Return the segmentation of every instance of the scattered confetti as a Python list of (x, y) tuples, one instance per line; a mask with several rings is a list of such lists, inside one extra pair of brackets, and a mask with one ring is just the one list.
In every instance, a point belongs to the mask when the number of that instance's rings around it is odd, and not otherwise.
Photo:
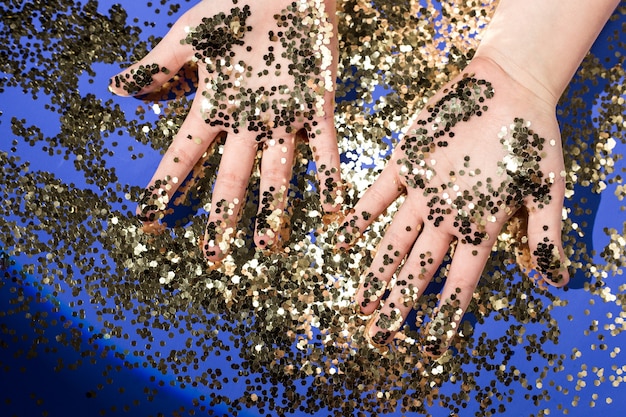
[[(61, 377), (101, 363), (115, 363), (81, 385), (81, 396), (90, 400), (114, 388), (119, 390), (120, 403), (94, 411), (93, 415), (133, 414), (174, 387), (193, 398), (172, 415), (286, 415), (412, 415), (483, 416), (508, 415), (522, 405), (530, 416), (566, 414), (575, 407), (616, 407), (626, 371), (621, 350), (626, 325), (625, 228), (623, 220), (601, 231), (603, 236), (592, 243), (594, 205), (601, 197), (617, 204), (623, 219), (623, 164), (620, 152), (625, 130), (624, 5), (611, 20), (623, 23), (604, 33), (614, 55), (604, 60), (589, 53), (558, 106), (559, 117), (578, 123), (562, 123), (566, 172), (527, 177), (530, 156), (515, 154), (513, 140), (528, 140), (531, 157), (540, 146), (555, 146), (534, 134), (524, 120), (515, 120), (502, 135), (502, 146), (512, 149), (501, 168), (538, 202), (549, 203), (543, 186), (563, 175), (567, 186), (564, 239), (567, 255), (576, 274), (566, 291), (546, 291), (523, 274), (523, 238), (517, 235), (524, 220), (516, 217), (502, 230), (464, 319), (454, 330), (441, 323), (459, 314), (452, 301), (437, 313), (437, 294), (449, 267), (449, 256), (435, 275), (431, 289), (417, 299), (418, 287), (407, 285), (400, 304), (413, 307), (417, 313), (402, 327), (395, 313), (378, 317), (381, 327), (400, 332), (385, 350), (364, 334), (369, 318), (355, 313), (352, 297), (395, 211), (391, 209), (360, 235), (336, 234), (339, 219), (322, 215), (321, 205), (339, 197), (333, 194), (318, 195), (315, 165), (308, 144), (297, 140), (292, 181), (259, 197), (259, 171), (254, 171), (237, 228), (211, 223), (206, 234), (231, 251), (209, 269), (203, 251), (207, 212), (220, 209), (227, 217), (233, 203), (209, 200), (223, 147), (220, 142), (206, 152), (189, 179), (166, 178), (146, 192), (135, 180), (147, 158), (164, 152), (186, 116), (198, 83), (196, 68), (202, 64), (227, 77), (236, 96), (245, 88), (247, 65), (216, 60), (234, 46), (245, 46), (249, 11), (245, 1), (233, 0), (232, 14), (208, 17), (182, 41), (195, 46), (198, 59), (172, 75), (166, 67), (148, 66), (116, 82), (130, 93), (139, 91), (161, 72), (173, 77), (164, 89), (131, 102), (111, 95), (104, 80), (143, 56), (159, 41), (141, 28), (154, 28), (150, 15), (130, 16), (123, 7), (90, 1), (6, 2), (0, 15), (0, 35), (4, 48), (0, 65), (0, 127), (3, 135), (0, 148), (0, 273), (0, 367), (4, 380), (18, 374), (40, 375), (43, 370), (27, 365), (40, 357)], [(339, 61), (336, 120), (345, 186), (340, 195), (343, 205), (356, 201), (385, 165), (401, 131), (431, 96), (461, 71), (470, 60), (497, 2), (378, 1), (338, 1)], [(260, 129), (265, 146), (284, 146), (266, 127), (279, 125), (283, 117), (304, 117), (323, 108), (318, 94), (333, 87), (326, 73), (310, 74), (329, 58), (322, 47), (326, 33), (302, 33), (309, 7), (319, 6), (318, 0), (295, 1), (277, 18), (285, 31), (268, 35), (283, 43), (300, 42), (292, 48), (295, 76), (307, 80), (299, 91), (283, 91), (289, 114), (254, 115), (261, 101), (276, 111), (278, 95), (255, 93), (260, 102), (238, 101), (227, 120), (206, 94), (205, 117), (213, 123)], [(473, 99), (488, 98), (476, 109), (442, 105), (437, 110), (455, 118), (477, 113), (491, 95), (488, 82), (469, 78), (461, 85)], [(189, 2), (164, 0), (147, 4), (152, 13), (177, 17)], [(254, 249), (255, 220), (267, 239), (280, 229), (280, 248)], [(536, 255), (543, 271), (559, 269), (550, 242), (544, 242)], [(430, 133), (410, 132), (407, 152), (423, 152), (434, 139)], [(129, 400), (130, 387), (123, 377), (125, 371), (146, 372), (145, 383)], [(26, 95), (39, 110), (9, 110), (8, 97)], [(367, 297), (382, 297), (387, 287), (372, 273)], [(46, 391), (28, 393), (43, 415), (47, 415)], [(137, 204), (146, 221), (163, 220), (166, 226), (148, 231), (135, 214)], [(571, 305), (568, 300), (573, 292), (583, 292), (588, 305)], [(613, 365), (605, 368), (587, 361), (591, 351)], [(9, 386), (0, 393), (3, 404), (15, 407)], [(38, 111), (54, 116), (55, 125), (40, 125)], [(163, 190), (180, 180), (180, 191), (171, 200)], [(355, 242), (351, 250), (333, 251), (337, 240)], [(276, 211), (276, 202), (288, 196), (287, 217)], [(474, 213), (465, 199), (455, 202), (470, 218)], [(277, 57), (265, 56), (266, 70), (276, 70)], [(463, 175), (481, 175), (470, 159)], [(73, 351), (76, 362), (64, 362), (60, 352)], [(315, 62), (301, 58), (303, 50), (314, 51)], [(407, 183), (420, 188), (419, 178), (407, 174)], [(442, 341), (452, 349), (437, 358)], [(471, 230), (468, 241), (485, 238)], [(214, 94), (226, 94), (216, 82)], [(17, 317), (29, 326), (17, 327)]]

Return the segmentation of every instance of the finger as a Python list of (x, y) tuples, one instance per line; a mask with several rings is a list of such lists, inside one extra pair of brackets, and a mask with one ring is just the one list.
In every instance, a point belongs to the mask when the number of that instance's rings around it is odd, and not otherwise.
[[(309, 133), (309, 142), (317, 168), (318, 181), (320, 185), (319, 189), (322, 208), (327, 214), (339, 211), (343, 203), (343, 186), (340, 175), (340, 159), (334, 122), (335, 93), (338, 59), (338, 44), (337, 17), (334, 11), (336, 7), (334, 0), (327, 3), (327, 22), (332, 28), (332, 35), (324, 37), (324, 45), (321, 50), (323, 56), (320, 76), (323, 80), (324, 88), (323, 97), (315, 102), (318, 112)], [(330, 27), (323, 24), (322, 27), (326, 28)], [(321, 91), (317, 89), (317, 93), (321, 95)]]
[(375, 182), (365, 193), (346, 217), (343, 224), (336, 232), (336, 248), (345, 249), (354, 244), (364, 230), (396, 199), (400, 196), (404, 189), (399, 182), (395, 171), (396, 167), (387, 165)]
[(398, 267), (417, 239), (424, 222), (415, 214), (416, 212), (410, 200), (405, 200), (395, 215), (393, 220), (385, 232), (374, 258), (355, 296), (356, 307), (358, 312), (365, 314), (371, 314), (380, 304), (381, 298)]
[(125, 96), (143, 94), (156, 90), (173, 77), (184, 64), (192, 59), (194, 52), (192, 45), (182, 42), (188, 36), (185, 29), (197, 14), (196, 6), (184, 14), (172, 27), (166, 35), (143, 59), (127, 68), (110, 79), (109, 84), (110, 91), (118, 95)]
[(569, 262), (565, 255), (562, 243), (562, 212), (565, 186), (563, 181), (558, 181), (551, 185), (550, 196), (550, 201), (542, 204), (535, 202), (528, 209), (528, 242), (534, 266), (541, 275), (543, 280), (554, 286), (561, 287), (569, 283), (569, 275), (567, 267)]
[(148, 207), (147, 201), (152, 201), (158, 193), (167, 203), (200, 159), (214, 142), (220, 131), (207, 125), (202, 117), (200, 110), (201, 103), (197, 98), (192, 104), (190, 111), (161, 160), (149, 183), (141, 203), (137, 209), (137, 213), (142, 220), (147, 221), (158, 220), (158, 216), (162, 217), (163, 213), (155, 210), (154, 201), (152, 207)]
[(261, 248), (266, 248), (276, 246), (285, 215), (284, 210), (293, 166), (295, 143), (295, 134), (285, 135), (277, 139), (271, 139), (265, 143), (261, 161), (260, 198), (256, 222), (255, 244)]
[(143, 222), (155, 222), (164, 216), (164, 211), (171, 198), (202, 156), (213, 143), (220, 131), (209, 128), (201, 117), (198, 100), (195, 100), (189, 113), (160, 162), (147, 187), (137, 209), (137, 215)]
[(256, 141), (243, 137), (229, 134), (226, 140), (212, 196), (211, 209), (203, 241), (202, 248), (206, 258), (211, 261), (219, 261), (228, 253), (231, 242), (235, 235), (238, 217), (245, 195), (257, 151)]
[(324, 117), (318, 119), (318, 124), (311, 133), (309, 131), (309, 142), (317, 168), (317, 175), (320, 187), (319, 188), (321, 202), (323, 210), (328, 213), (337, 211), (341, 208), (343, 201), (342, 191), (343, 190), (340, 173), (340, 160), (333, 114), (327, 112)]
[(423, 349), (425, 353), (434, 356), (441, 356), (448, 348), (452, 340), (456, 335), (463, 316), (471, 301), (474, 292), (486, 263), (491, 253), (491, 245), (483, 245), (459, 244), (455, 249), (446, 281), (440, 297), (440, 303), (424, 331)]
[(384, 304), (377, 313), (373, 315), (368, 324), (367, 335), (375, 346), (385, 345), (391, 340), (404, 322), (410, 311), (418, 302), (449, 249), (450, 243), (450, 237), (435, 231), (427, 226), (418, 238), (411, 250), (407, 259), (397, 277), (395, 286), (391, 290)]

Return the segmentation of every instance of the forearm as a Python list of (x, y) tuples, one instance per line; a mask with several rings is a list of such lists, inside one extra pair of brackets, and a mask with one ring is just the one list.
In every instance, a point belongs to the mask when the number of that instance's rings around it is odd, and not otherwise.
[(501, 0), (491, 22), (485, 32), (476, 56), (491, 59), (499, 65), (513, 78), (551, 104), (556, 103), (584, 57), (620, 0)]

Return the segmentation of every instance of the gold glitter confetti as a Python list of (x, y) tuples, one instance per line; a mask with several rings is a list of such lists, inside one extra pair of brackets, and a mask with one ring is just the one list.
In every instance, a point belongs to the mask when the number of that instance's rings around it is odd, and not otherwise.
[[(246, 113), (259, 130), (277, 121), (274, 117), (254, 119), (255, 103), (236, 100), (248, 81), (267, 69), (267, 78), (276, 77), (278, 56), (263, 56), (262, 67), (247, 75), (248, 65), (218, 63), (213, 57), (247, 41), (253, 2), (232, 1), (222, 19), (206, 20), (184, 40), (195, 43), (200, 55), (177, 72), (152, 64), (116, 81), (129, 92), (139, 91), (153, 79), (168, 78), (162, 88), (134, 101), (110, 96), (106, 79), (146, 55), (165, 32), (160, 15), (172, 24), (189, 6), (188, 2), (164, 0), (130, 7), (89, 1), (5, 2), (0, 18), (0, 37), (4, 46), (0, 68), (0, 201), (0, 273), (0, 368), (6, 385), (0, 396), (4, 408), (52, 416), (55, 402), (85, 405), (89, 415), (143, 414), (146, 406), (178, 393), (163, 415), (317, 415), (509, 415), (521, 409), (532, 416), (570, 414), (578, 408), (620, 413), (626, 368), (622, 357), (626, 325), (623, 158), (625, 120), (624, 5), (616, 11), (601, 39), (609, 45), (603, 56), (588, 54), (558, 106), (565, 159), (565, 169), (534, 176), (528, 161), (542, 153), (534, 144), (522, 156), (512, 144), (514, 132), (533, 142), (535, 120), (508, 120), (500, 143), (509, 155), (500, 169), (515, 172), (538, 202), (547, 202), (542, 186), (565, 177), (564, 244), (574, 274), (566, 291), (546, 291), (525, 277), (516, 259), (534, 259), (523, 234), (524, 212), (496, 234), (480, 283), (467, 306), (466, 319), (451, 327), (446, 319), (460, 315), (452, 301), (439, 310), (437, 293), (450, 269), (451, 255), (444, 256), (444, 267), (433, 272), (431, 288), (407, 282), (394, 310), (379, 317), (381, 328), (398, 331), (398, 308), (416, 310), (385, 351), (369, 344), (364, 332), (370, 318), (353, 313), (355, 289), (378, 252), (386, 267), (399, 265), (399, 253), (379, 244), (402, 198), (367, 229), (338, 234), (339, 218), (322, 217), (324, 203), (341, 202), (349, 208), (378, 176), (401, 138), (396, 135), (443, 85), (464, 73), (497, 2), (378, 1), (345, 0), (337, 3), (339, 70), (335, 119), (342, 159), (341, 174), (349, 186), (330, 183), (320, 197), (316, 178), (337, 178), (330, 166), (314, 166), (313, 140), (294, 140), (293, 163), (285, 156), (277, 137), (263, 139), (294, 171), (283, 187), (260, 191), (260, 170), (253, 170), (236, 225), (225, 225), (230, 254), (208, 270), (202, 251), (208, 213), (219, 208), (225, 216), (234, 216), (233, 203), (209, 198), (226, 142), (222, 136), (203, 152), (190, 177), (171, 175), (145, 193), (140, 182), (170, 145), (199, 91), (198, 66), (209, 64), (232, 84), (233, 112)], [(310, 78), (312, 68), (330, 59), (323, 49), (328, 33), (315, 32), (300, 40), (293, 31), (308, 23), (303, 6), (320, 7), (320, 1), (285, 3), (283, 32), (267, 36), (290, 45), (292, 40), (313, 49), (317, 62), (305, 62), (295, 47), (287, 46), (302, 82), (299, 91), (283, 91), (297, 117), (326, 106), (313, 92), (327, 91), (334, 81), (325, 74)], [(434, 222), (445, 204), (457, 204), (460, 230), (468, 218), (476, 227), (461, 234), (474, 241), (494, 222), (451, 189), (444, 190), (431, 208)], [(289, 231), (280, 235), (280, 251), (254, 250), (255, 228), (270, 239), (282, 226)], [(457, 117), (471, 111), (451, 99), (425, 128), (446, 129), (441, 112)], [(457, 181), (482, 178), (485, 169), (472, 157), (453, 173)], [(544, 241), (535, 257), (545, 271), (556, 268), (552, 243)], [(381, 297), (402, 278), (387, 284), (373, 271), (369, 298)], [(134, 217), (136, 203), (147, 218), (165, 223), (155, 234)], [(421, 175), (444, 170), (442, 161), (424, 157)], [(412, 146), (430, 149), (426, 136), (404, 131)], [(488, 85), (475, 81), (464, 86), (472, 97), (487, 93)], [(434, 354), (444, 342), (452, 348), (438, 359), (423, 348), (425, 338)], [(412, 278), (419, 280), (432, 256), (426, 252)], [(607, 219), (594, 218), (597, 207), (611, 202)], [(276, 212), (283, 197), (290, 201), (283, 219)], [(198, 147), (206, 144), (199, 134), (183, 138)], [(334, 251), (335, 241), (353, 243), (351, 250)], [(208, 96), (204, 114), (220, 111)], [(405, 174), (419, 188), (413, 164)], [(422, 233), (415, 225), (401, 225), (406, 233)], [(297, 102), (311, 105), (300, 114), (295, 110)], [(166, 192), (178, 181), (179, 192), (171, 196)], [(244, 125), (244, 117), (225, 122)], [(544, 147), (557, 145), (542, 136)]]

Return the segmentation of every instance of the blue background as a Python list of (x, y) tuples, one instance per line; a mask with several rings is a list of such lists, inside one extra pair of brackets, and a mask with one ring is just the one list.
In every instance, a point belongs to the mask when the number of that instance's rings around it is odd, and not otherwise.
[[(75, 350), (53, 341), (71, 318), (73, 328), (88, 329), (93, 323), (73, 317), (68, 301), (80, 299), (69, 293), (42, 294), (36, 289), (37, 275), (29, 278), (33, 284), (17, 288), (11, 284), (10, 277), (20, 272), (20, 265), (32, 263), (32, 258), (18, 257), (3, 260), (4, 280), (0, 293), (0, 416), (69, 416), (122, 415), (145, 416), (188, 414), (195, 409), (198, 416), (208, 412), (193, 401), (204, 393), (201, 389), (176, 386), (159, 386), (157, 372), (143, 368), (141, 358), (137, 357), (132, 370), (133, 354), (127, 355), (124, 361), (117, 359), (113, 352), (134, 349), (118, 340), (109, 342), (102, 340), (93, 348), (91, 356), (82, 355)], [(551, 403), (571, 404), (576, 395), (580, 398), (576, 407), (570, 406), (568, 416), (586, 416), (591, 412), (606, 416), (621, 416), (626, 408), (626, 384), (614, 389), (609, 381), (595, 387), (592, 367), (605, 368), (607, 374), (615, 374), (611, 367), (618, 367), (626, 379), (626, 361), (623, 352), (613, 358), (609, 353), (615, 347), (626, 346), (626, 337), (623, 333), (603, 341), (610, 347), (605, 352), (590, 345), (603, 343), (583, 331), (595, 319), (604, 324), (608, 313), (619, 316), (626, 307), (602, 302), (581, 288), (585, 277), (577, 276), (569, 291), (558, 294), (570, 304), (556, 313), (562, 335), (559, 345), (554, 349), (569, 357), (575, 348), (581, 349), (581, 358), (564, 361), (565, 369), (549, 377), (558, 384), (570, 388), (570, 394), (564, 394), (549, 386)], [(42, 149), (22, 143), (14, 147), (10, 120), (25, 118), (40, 128), (48, 137), (58, 134), (59, 115), (46, 109), (46, 95), (42, 93), (37, 101), (17, 87), (8, 87), (0, 97), (0, 150), (19, 156), (31, 164), (30, 170), (51, 172), (64, 182), (98, 191), (70, 162), (59, 157), (51, 157)], [(623, 230), (624, 220), (623, 204), (615, 198), (614, 184), (600, 195), (594, 194), (584, 187), (576, 188), (576, 201), (584, 201), (591, 213), (574, 219), (580, 223), (587, 222), (585, 238), (589, 248), (602, 249), (607, 245), (606, 227)], [(144, 158), (135, 159), (120, 146), (107, 160), (118, 176), (120, 184), (143, 185), (148, 181), (161, 156), (149, 147), (134, 143), (135, 152), (144, 152)], [(81, 94), (92, 93), (104, 101), (111, 99), (125, 111), (131, 113), (135, 111), (137, 101), (112, 97), (106, 89), (108, 78), (119, 71), (119, 64), (93, 64), (94, 76), (84, 72), (80, 74), (79, 90)], [(131, 20), (136, 17), (140, 24), (147, 19), (140, 37), (146, 41), (150, 35), (163, 36), (168, 23), (172, 23), (187, 7), (172, 14), (155, 14), (152, 8), (138, 2), (127, 1), (123, 5)], [(525, 408), (524, 392), (520, 392), (516, 402), (520, 407), (509, 408), (506, 416), (529, 416), (532, 408)], [(33, 297), (27, 313), (15, 312), (15, 292), (25, 290), (25, 298)], [(593, 52), (600, 58), (615, 59), (614, 51), (605, 40), (594, 45)], [(613, 293), (623, 295), (626, 282), (623, 274), (606, 280)], [(508, 328), (492, 320), (482, 325), (495, 335)], [(594, 107), (593, 97), (600, 93), (601, 86), (588, 85), (588, 106)], [(586, 367), (586, 387), (575, 391), (577, 376)], [(623, 16), (607, 26), (604, 33), (610, 33), (626, 23)], [(31, 355), (33, 335), (47, 340)], [(236, 397), (242, 395), (232, 383), (222, 395)], [(521, 354), (518, 366), (532, 374), (533, 363), (525, 363)], [(582, 121), (561, 118), (562, 126), (575, 126)], [(104, 14), (113, 3), (102, 1), (98, 9)], [(430, 411), (437, 416), (448, 415), (448, 411), (434, 408)], [(625, 144), (619, 143), (613, 153), (624, 154)], [(624, 172), (624, 164), (621, 160), (615, 172)], [(208, 359), (218, 365), (222, 358), (212, 357)], [(599, 396), (592, 409), (590, 403), (597, 392)], [(238, 415), (257, 415), (252, 410)], [(605, 397), (612, 397), (612, 405), (605, 402)], [(568, 381), (567, 374), (574, 375), (574, 382)], [(156, 117), (146, 116), (147, 122), (154, 121)], [(38, 314), (43, 318), (39, 321), (32, 318)], [(217, 407), (215, 411), (225, 413), (225, 409)], [(169, 347), (177, 342), (168, 339)], [(553, 407), (551, 415), (559, 415)], [(596, 261), (601, 264), (603, 260), (596, 256)], [(327, 415), (324, 410), (316, 415)], [(118, 141), (131, 140), (120, 137)]]

